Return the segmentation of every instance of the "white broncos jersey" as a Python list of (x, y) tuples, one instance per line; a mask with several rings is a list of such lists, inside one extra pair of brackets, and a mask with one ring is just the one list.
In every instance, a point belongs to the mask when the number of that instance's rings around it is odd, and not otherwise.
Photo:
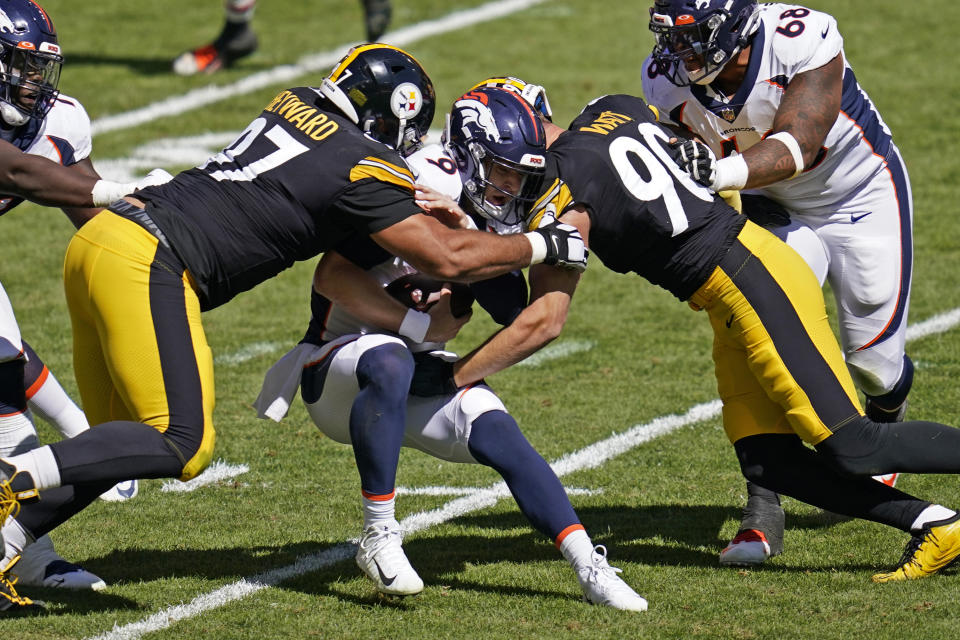
[[(88, 157), (92, 149), (92, 139), (90, 119), (80, 102), (68, 96), (61, 94), (57, 98), (47, 115), (41, 122), (31, 121), (19, 130), (14, 138), (9, 141), (25, 152), (47, 158), (65, 166), (70, 166)], [(22, 198), (12, 197), (2, 197), (0, 201), (0, 216), (22, 202)]]
[[(833, 16), (797, 5), (770, 3), (760, 5), (760, 26), (753, 39), (748, 70), (743, 84), (734, 96), (727, 98), (703, 86), (677, 87), (658, 72), (652, 56), (643, 63), (643, 90), (648, 102), (659, 109), (661, 121), (692, 130), (704, 140), (719, 158), (742, 152), (759, 142), (770, 132), (785, 89), (796, 75), (821, 67), (843, 53), (843, 42)], [(894, 150), (890, 132), (867, 95), (860, 87), (845, 57), (841, 110), (814, 163), (799, 176), (758, 190), (791, 210), (810, 215), (828, 215), (836, 204), (843, 201), (884, 168), (887, 155)]]

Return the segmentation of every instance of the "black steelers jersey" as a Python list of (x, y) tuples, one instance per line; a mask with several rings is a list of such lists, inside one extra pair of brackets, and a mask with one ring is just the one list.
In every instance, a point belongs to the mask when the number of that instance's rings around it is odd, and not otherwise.
[(372, 234), (420, 211), (413, 199), (414, 178), (400, 155), (365, 135), (312, 88), (302, 87), (282, 91), (232, 144), (199, 167), (182, 172), (170, 182), (140, 191), (135, 195), (147, 204), (147, 212), (196, 282), (203, 310), (213, 308), (291, 266), (295, 261), (314, 257), (354, 233)]
[(641, 98), (624, 95), (610, 95), (592, 101), (548, 149), (547, 191), (534, 206), (530, 225), (533, 229), (545, 214), (559, 215), (577, 203), (586, 207), (591, 221), (589, 248), (608, 268), (621, 273), (634, 272), (669, 291), (682, 300), (688, 299), (710, 276), (746, 221), (715, 194), (694, 181), (673, 162), (667, 143), (672, 133), (657, 123), (655, 114)]

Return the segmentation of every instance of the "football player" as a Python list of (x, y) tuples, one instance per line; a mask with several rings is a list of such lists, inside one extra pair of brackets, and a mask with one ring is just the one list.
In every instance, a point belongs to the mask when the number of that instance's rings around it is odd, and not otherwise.
[[(198, 73), (213, 73), (221, 69), (229, 67), (237, 61), (253, 53), (258, 48), (258, 38), (250, 25), (256, 6), (256, 0), (225, 0), (225, 21), (220, 33), (212, 43), (181, 54), (173, 62), (173, 70), (179, 75), (192, 75)], [(390, 0), (361, 0), (368, 42), (376, 42), (388, 28), (392, 12)]]
[[(262, 417), (282, 417), (300, 379), (302, 396), (313, 421), (331, 440), (352, 445), (360, 474), (364, 523), (355, 560), (382, 593), (404, 596), (419, 593), (424, 585), (401, 548), (402, 531), (395, 517), (395, 479), (400, 448), (407, 445), (447, 461), (484, 464), (500, 472), (521, 510), (537, 530), (550, 537), (574, 569), (587, 602), (642, 612), (648, 605), (608, 566), (605, 547), (593, 545), (553, 471), (525, 438), (499, 398), (482, 382), (460, 390), (448, 384), (452, 355), (431, 339), (444, 333), (437, 320), (460, 315), (449, 336), (469, 317), (469, 303), (475, 298), (497, 323), (510, 324), (527, 302), (527, 287), (520, 271), (472, 284), (467, 293), (451, 294), (441, 283), (409, 278), (410, 266), (387, 253), (363, 235), (322, 256), (314, 277), (311, 325), (302, 343), (270, 370), (256, 405)], [(539, 189), (544, 171), (545, 137), (538, 116), (520, 95), (484, 86), (465, 93), (454, 104), (444, 136), (446, 163), (418, 152), (411, 163), (422, 185), (428, 167), (446, 169), (463, 180), (465, 207), (475, 216), (469, 221), (454, 201), (460, 189), (449, 189), (446, 194), (424, 187), (420, 195), (424, 202), (447, 202), (448, 213), (465, 221), (454, 226), (484, 226), (498, 233), (515, 233)], [(439, 298), (429, 312), (420, 311), (431, 297)], [(384, 292), (396, 290), (405, 307)]]
[[(280, 92), (232, 144), (197, 168), (184, 171), (165, 184), (148, 187), (100, 212), (73, 235), (65, 257), (65, 290), (73, 328), (75, 372), (87, 417), (98, 426), (73, 438), (0, 460), (0, 493), (17, 531), (4, 532), (8, 563), (34, 538), (64, 521), (117, 481), (135, 478), (193, 478), (209, 464), (213, 449), (213, 360), (199, 316), (279, 273), (297, 260), (311, 258), (354, 235), (369, 235), (381, 246), (426, 273), (446, 279), (483, 279), (533, 263), (548, 262), (582, 270), (586, 264), (582, 240), (574, 229), (560, 224), (530, 233), (504, 236), (450, 228), (423, 214), (414, 200), (413, 177), (396, 150), (416, 148), (433, 117), (434, 87), (419, 63), (406, 53), (388, 45), (363, 45), (350, 50), (318, 87), (297, 87)], [(28, 502), (44, 489), (43, 502)]]
[[(50, 18), (40, 6), (29, 0), (5, 0), (0, 6), (0, 139), (12, 146), (10, 153), (50, 159), (68, 168), (70, 172), (94, 179), (98, 177), (90, 161), (91, 135), (89, 118), (79, 101), (58, 92), (62, 56), (55, 28)], [(30, 411), (45, 418), (66, 437), (72, 437), (90, 428), (84, 414), (69, 397), (38, 356), (22, 338), (6, 293), (0, 284), (0, 390), (3, 396), (0, 414), (0, 456), (14, 455), (40, 446)], [(66, 561), (57, 554), (49, 537), (42, 535), (13, 571), (23, 585), (102, 590), (106, 585), (100, 578), (78, 566)], [(64, 212), (75, 226), (79, 227), (100, 209), (81, 207), (64, 207)], [(24, 198), (10, 195), (0, 199), (0, 216), (19, 205)]]
[[(746, 478), (761, 487), (843, 515), (875, 521), (908, 532), (912, 538), (898, 568), (872, 576), (876, 583), (929, 577), (960, 556), (960, 514), (944, 506), (921, 500), (869, 477), (898, 470), (925, 473), (960, 473), (960, 429), (928, 421), (879, 422), (864, 415), (850, 374), (828, 322), (820, 284), (800, 256), (777, 237), (736, 212), (711, 190), (697, 182), (673, 160), (672, 132), (659, 124), (653, 111), (640, 97), (606, 96), (591, 102), (566, 131), (547, 122), (548, 186), (527, 223), (532, 227), (555, 215), (580, 229), (590, 248), (606, 266), (619, 273), (634, 272), (708, 314), (714, 333), (714, 357), (725, 428)], [(457, 370), (457, 384), (474, 379)], [(500, 355), (510, 356), (509, 345)]]
[[(913, 204), (907, 171), (886, 125), (856, 78), (843, 52), (843, 41), (833, 17), (801, 6), (748, 0), (655, 0), (649, 24), (657, 43), (643, 66), (643, 91), (649, 102), (660, 110), (662, 120), (707, 143), (705, 148), (693, 140), (685, 144), (683, 165), (700, 183), (714, 190), (742, 189), (768, 197), (784, 208), (790, 217), (771, 230), (801, 253), (821, 281), (829, 280), (836, 299), (840, 337), (846, 363), (858, 388), (866, 395), (866, 415), (878, 423), (903, 420), (914, 369), (905, 349), (913, 254), (912, 241)], [(782, 549), (783, 515), (777, 495), (749, 484), (749, 498), (739, 532), (720, 556), (720, 564), (758, 564)], [(894, 472), (879, 479), (892, 483), (897, 478)]]

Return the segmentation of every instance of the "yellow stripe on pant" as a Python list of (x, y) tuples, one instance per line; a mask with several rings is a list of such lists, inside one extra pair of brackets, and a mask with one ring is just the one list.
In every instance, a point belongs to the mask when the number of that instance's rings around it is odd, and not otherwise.
[(731, 443), (751, 435), (774, 433), (794, 433), (810, 444), (817, 444), (847, 422), (863, 414), (856, 391), (827, 318), (821, 289), (814, 275), (796, 252), (764, 229), (747, 222), (730, 251), (708, 280), (691, 298), (692, 307), (707, 309), (714, 332), (714, 358), (719, 391), (723, 404), (724, 427)]
[(105, 209), (80, 229), (69, 243), (64, 264), (64, 284), (73, 327), (75, 373), (84, 409), (92, 425), (115, 420), (129, 420), (146, 423), (162, 433), (180, 449), (183, 464), (182, 481), (198, 475), (210, 462), (215, 438), (212, 417), (214, 406), (213, 358), (202, 327), (199, 301), (188, 274), (170, 251), (159, 245), (158, 239), (139, 224)]

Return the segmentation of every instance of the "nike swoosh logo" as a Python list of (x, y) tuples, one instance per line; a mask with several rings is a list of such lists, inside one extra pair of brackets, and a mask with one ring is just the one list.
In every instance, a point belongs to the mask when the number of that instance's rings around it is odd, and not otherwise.
[(857, 216), (851, 215), (851, 223), (855, 223), (860, 220), (870, 215), (871, 215), (872, 212), (867, 212), (867, 213)]
[(824, 40), (827, 36), (830, 27), (828, 26), (821, 34), (821, 35)]
[(725, 323), (727, 328), (730, 328), (733, 322), (734, 317), (733, 313)]
[(129, 498), (133, 496), (134, 492), (134, 485), (133, 481), (125, 483), (121, 483), (121, 485), (125, 484), (126, 486), (121, 486), (119, 484), (117, 490), (119, 495), (125, 498)]
[(389, 586), (396, 580), (397, 574), (392, 577), (387, 577), (382, 570), (378, 562), (374, 559), (374, 563), (377, 568), (380, 578), (382, 582), (385, 586)]

